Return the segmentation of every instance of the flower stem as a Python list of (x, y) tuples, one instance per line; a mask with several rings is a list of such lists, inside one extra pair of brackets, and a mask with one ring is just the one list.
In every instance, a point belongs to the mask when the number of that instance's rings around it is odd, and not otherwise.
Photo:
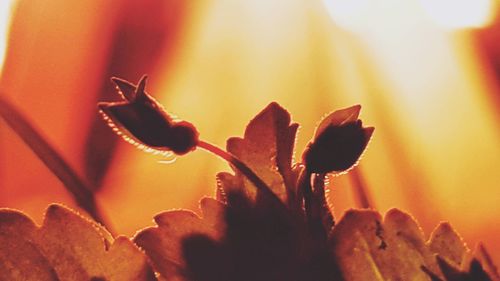
[(301, 173), (298, 180), (298, 189), (302, 191), (305, 216), (310, 233), (316, 242), (319, 243), (320, 247), (324, 247), (324, 243), (326, 243), (329, 232), (333, 226), (334, 222), (332, 214), (328, 208), (325, 196), (324, 183), (326, 174), (322, 173), (320, 174), (312, 173), (306, 168), (304, 168)]
[(326, 196), (325, 191), (325, 180), (327, 176), (324, 172), (320, 174), (315, 174), (313, 182), (314, 194), (318, 204), (319, 212), (321, 220), (326, 232), (324, 233), (328, 234), (332, 227), (334, 226), (335, 222), (333, 215), (329, 207)]
[(298, 187), (298, 194), (299, 194), (298, 198), (301, 202), (303, 200), (304, 204), (304, 208), (306, 215), (307, 219), (309, 220), (311, 216), (311, 206), (313, 198), (313, 194), (311, 182), (312, 173), (305, 167), (304, 167), (299, 176), (297, 185)]
[(200, 140), (198, 143), (198, 147), (208, 151), (220, 157), (228, 162), (241, 172), (249, 181), (253, 183), (258, 190), (265, 193), (269, 198), (282, 204), (280, 199), (277, 196), (263, 180), (259, 177), (244, 163), (232, 154), (214, 145), (204, 141)]

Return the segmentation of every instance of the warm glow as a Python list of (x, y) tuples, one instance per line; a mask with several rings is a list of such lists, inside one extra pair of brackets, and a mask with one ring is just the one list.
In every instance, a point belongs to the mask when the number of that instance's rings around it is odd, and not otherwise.
[[(413, 14), (419, 14), (423, 11), (430, 20), (435, 24), (446, 29), (452, 29), (475, 28), (484, 26), (491, 22), (492, 18), (492, 12), (496, 6), (495, 0), (419, 0), (420, 7), (409, 1), (402, 1), (407, 6), (414, 6)], [(400, 12), (401, 3), (394, 5), (391, 0), (376, 1), (362, 0), (324, 0), (325, 5), (333, 20), (339, 26), (349, 30), (370, 29), (379, 20), (375, 18), (385, 17), (392, 14), (396, 14)], [(380, 8), (385, 6), (385, 10)]]
[(439, 25), (445, 28), (453, 29), (468, 28), (475, 28), (487, 25), (491, 20), (493, 7), (495, 6), (494, 0), (419, 0), (428, 16)]
[[(229, 136), (241, 136), (248, 121), (271, 101), (277, 101), (292, 113), (293, 119), (301, 124), (296, 155), (298, 161), (320, 117), (332, 110), (360, 103), (363, 107), (362, 120), (377, 129), (361, 163), (360, 169), (376, 207), (383, 212), (395, 206), (411, 212), (428, 232), (441, 220), (449, 220), (472, 246), (481, 237), (500, 263), (499, 215), (500, 149), (499, 110), (491, 100), (499, 94), (486, 86), (485, 72), (500, 60), (492, 55), (482, 61), (477, 56), (484, 51), (473, 42), (477, 30), (451, 31), (487, 25), (498, 0), (327, 0), (319, 1), (285, 0), (261, 1), (237, 0), (200, 1), (129, 0), (48, 1), (16, 0), (16, 12), (10, 29), (9, 46), (0, 83), (2, 94), (10, 96), (83, 176), (88, 150), (98, 156), (99, 147), (87, 145), (86, 141), (98, 135), (89, 127), (99, 116), (95, 109), (97, 101), (118, 100), (108, 77), (117, 76), (136, 82), (144, 72), (149, 75), (148, 89), (169, 111), (197, 125), (203, 139), (224, 146)], [(172, 165), (158, 164), (171, 159), (137, 150), (124, 142), (116, 142), (116, 153), (102, 160), (113, 159), (97, 196), (120, 233), (131, 235), (138, 229), (151, 224), (151, 217), (162, 210), (173, 208), (197, 208), (199, 197), (214, 195), (215, 173), (229, 169), (227, 164), (201, 151), (180, 158)], [(50, 201), (74, 204), (59, 182), (15, 135), (0, 122), (0, 206), (22, 209), (38, 217)], [(332, 179), (332, 200), (337, 217), (346, 209), (355, 206), (349, 174)], [(3, 61), (9, 16), (14, 1), (0, 0), (0, 66)], [(490, 78), (500, 86), (498, 76)], [(101, 134), (103, 142), (112, 137)], [(493, 25), (484, 27), (494, 33)]]
[(10, 24), (11, 15), (15, 1), (16, 0), (4, 0), (0, 2), (0, 76), (2, 72), (3, 61), (4, 62), (7, 45), (8, 32)]
[(349, 29), (358, 29), (363, 27), (369, 24), (370, 19), (370, 15), (372, 12), (370, 8), (374, 5), (373, 1), (367, 0), (324, 0), (324, 3), (334, 22), (338, 25), (344, 28)]

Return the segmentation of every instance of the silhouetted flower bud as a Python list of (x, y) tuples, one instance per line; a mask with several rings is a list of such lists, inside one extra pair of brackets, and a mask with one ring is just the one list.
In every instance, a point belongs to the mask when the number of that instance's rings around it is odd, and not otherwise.
[(325, 173), (346, 171), (356, 163), (365, 149), (374, 131), (374, 127), (363, 128), (362, 123), (358, 118), (361, 106), (357, 105), (351, 107), (333, 112), (321, 121), (316, 131), (313, 139), (308, 145), (303, 154), (303, 161), (307, 170), (313, 173)]
[(145, 86), (147, 77), (143, 76), (137, 86), (125, 80), (117, 78), (112, 78), (124, 100), (120, 102), (102, 102), (98, 105), (104, 117), (112, 128), (126, 140), (146, 150), (161, 151), (159, 152), (171, 151), (178, 155), (182, 155), (195, 149), (198, 142), (198, 133), (195, 127), (191, 123), (184, 121), (175, 121), (156, 100), (145, 92)]

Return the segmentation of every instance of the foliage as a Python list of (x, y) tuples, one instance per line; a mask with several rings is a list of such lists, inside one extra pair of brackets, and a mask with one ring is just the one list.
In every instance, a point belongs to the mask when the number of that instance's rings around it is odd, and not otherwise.
[(130, 280), (136, 281), (143, 280), (155, 280), (145, 256), (128, 238), (121, 236), (115, 239), (101, 226), (79, 215), (75, 212), (59, 205), (51, 205), (47, 209), (42, 227), (37, 227), (31, 219), (21, 212), (4, 208), (0, 212), (0, 279), (5, 280)]
[(436, 281), (481, 280), (500, 281), (500, 277), (484, 247), (479, 246), (473, 251), (468, 249), (458, 234), (446, 223), (440, 224), (427, 241), (415, 220), (408, 214), (394, 208), (383, 216), (374, 210), (360, 209), (347, 211), (336, 224), (325, 197), (327, 173), (345, 173), (358, 162), (373, 134), (373, 128), (361, 126), (359, 105), (332, 112), (323, 119), (301, 157), (301, 162), (295, 162), (293, 157), (298, 124), (291, 121), (290, 114), (277, 103), (271, 103), (249, 123), (242, 138), (232, 137), (227, 142), (227, 152), (199, 139), (198, 132), (192, 123), (174, 120), (145, 90), (145, 77), (136, 85), (124, 80), (113, 78), (125, 101), (99, 104), (105, 119), (127, 140), (144, 149), (181, 155), (193, 151), (196, 147), (208, 150), (228, 161), (235, 173), (218, 173), (217, 198), (203, 198), (200, 202), (201, 216), (190, 210), (172, 210), (163, 212), (153, 217), (156, 225), (139, 231), (132, 241), (125, 237), (112, 238), (105, 228), (62, 206), (52, 205), (48, 208), (43, 225), (39, 228), (22, 212), (6, 209), (0, 210), (0, 280), (131, 280), (220, 281), (241, 280), (306, 281), (427, 280)]

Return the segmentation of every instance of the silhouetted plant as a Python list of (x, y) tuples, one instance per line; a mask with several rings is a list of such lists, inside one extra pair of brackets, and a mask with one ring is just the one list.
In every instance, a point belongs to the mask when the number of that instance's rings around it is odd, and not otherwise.
[[(219, 172), (216, 198), (203, 198), (200, 202), (201, 216), (189, 210), (165, 211), (155, 216), (156, 225), (139, 231), (132, 241), (123, 236), (115, 238), (102, 226), (78, 215), (73, 211), (53, 204), (47, 210), (43, 225), (39, 227), (27, 216), (21, 212), (5, 209), (0, 210), (0, 277), (6, 280), (121, 280), (232, 281), (364, 281), (369, 280), (500, 281), (500, 276), (483, 246), (478, 246), (473, 252), (467, 248), (458, 234), (446, 223), (439, 224), (427, 241), (415, 220), (409, 215), (397, 209), (390, 210), (383, 218), (377, 211), (367, 209), (349, 210), (336, 223), (326, 198), (327, 174), (348, 172), (359, 160), (372, 136), (374, 128), (362, 126), (359, 116), (361, 107), (357, 105), (332, 112), (321, 121), (299, 162), (293, 160), (298, 124), (291, 121), (290, 114), (277, 103), (271, 103), (248, 123), (243, 138), (234, 137), (227, 140), (227, 151), (200, 139), (198, 131), (193, 124), (173, 118), (153, 97), (146, 93), (146, 76), (136, 84), (117, 78), (112, 78), (122, 97), (122, 102), (101, 102), (99, 108), (111, 127), (127, 141), (148, 152), (182, 156), (199, 148), (209, 151), (229, 162), (234, 173)], [(95, 206), (93, 193), (56, 151), (12, 105), (0, 97), (0, 114), (66, 186), (76, 200), (96, 221), (104, 222)]]

